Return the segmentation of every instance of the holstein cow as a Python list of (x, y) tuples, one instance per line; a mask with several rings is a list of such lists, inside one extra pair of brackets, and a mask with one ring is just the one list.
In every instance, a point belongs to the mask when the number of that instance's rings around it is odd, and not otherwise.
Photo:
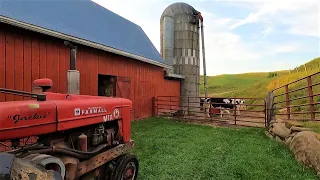
[(244, 100), (240, 99), (219, 98), (201, 98), (200, 103), (200, 107), (203, 108), (204, 106), (207, 117), (209, 117), (209, 111), (210, 107), (213, 108), (219, 108), (221, 112), (220, 115), (221, 119), (223, 116), (223, 114), (228, 114), (229, 117), (230, 115), (230, 111), (231, 109), (236, 110), (237, 115), (240, 115), (240, 110), (244, 110), (246, 109), (245, 102)]

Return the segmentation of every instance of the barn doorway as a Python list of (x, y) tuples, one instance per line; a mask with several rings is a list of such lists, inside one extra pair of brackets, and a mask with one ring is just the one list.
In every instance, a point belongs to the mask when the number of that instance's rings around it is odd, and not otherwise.
[(116, 96), (116, 77), (114, 76), (98, 74), (98, 96), (116, 97), (114, 96)]

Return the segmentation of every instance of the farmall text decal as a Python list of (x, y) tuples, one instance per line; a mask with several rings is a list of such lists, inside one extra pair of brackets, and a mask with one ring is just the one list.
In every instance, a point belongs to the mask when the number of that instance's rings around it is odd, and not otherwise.
[(105, 108), (99, 107), (88, 107), (90, 108), (85, 108), (83, 109), (79, 108), (75, 108), (74, 111), (74, 115), (76, 116), (85, 115), (96, 114), (105, 113), (107, 112)]
[[(75, 108), (74, 111), (74, 116), (88, 115), (95, 114), (107, 113), (107, 110), (105, 108), (99, 107), (91, 107), (87, 108)], [(107, 121), (111, 121), (115, 119), (119, 118), (120, 114), (120, 113), (119, 109), (115, 109), (114, 108), (113, 113), (104, 115), (103, 117), (103, 121), (105, 122)]]

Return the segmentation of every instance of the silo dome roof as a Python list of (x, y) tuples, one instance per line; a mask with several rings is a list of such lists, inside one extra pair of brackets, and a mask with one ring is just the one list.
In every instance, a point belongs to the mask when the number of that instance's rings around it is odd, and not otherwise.
[(176, 14), (183, 14), (181, 13), (191, 14), (195, 12), (197, 12), (192, 6), (186, 3), (180, 2), (176, 2), (178, 3), (174, 3), (168, 6), (164, 11), (161, 16), (161, 20), (164, 16), (169, 16), (173, 17)]

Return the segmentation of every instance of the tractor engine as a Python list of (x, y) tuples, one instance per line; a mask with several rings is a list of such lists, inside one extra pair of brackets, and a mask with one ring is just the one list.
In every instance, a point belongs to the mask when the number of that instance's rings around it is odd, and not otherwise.
[(123, 178), (136, 179), (138, 168), (138, 159), (128, 151), (133, 148), (134, 144), (130, 137), (130, 128), (132, 103), (129, 99), (81, 95), (65, 94), (42, 91), (35, 93), (31, 93), (6, 89), (0, 89), (0, 92), (9, 94), (22, 95), (26, 97), (34, 98), (37, 100), (28, 100), (0, 103), (0, 143), (8, 148), (0, 156), (6, 164), (0, 164), (0, 169), (3, 167), (11, 167), (10, 173), (4, 174), (0, 171), (0, 177), (7, 175), (14, 179), (14, 177), (28, 177), (35, 174), (34, 179), (67, 179), (65, 180), (94, 178), (107, 179), (119, 179)]

